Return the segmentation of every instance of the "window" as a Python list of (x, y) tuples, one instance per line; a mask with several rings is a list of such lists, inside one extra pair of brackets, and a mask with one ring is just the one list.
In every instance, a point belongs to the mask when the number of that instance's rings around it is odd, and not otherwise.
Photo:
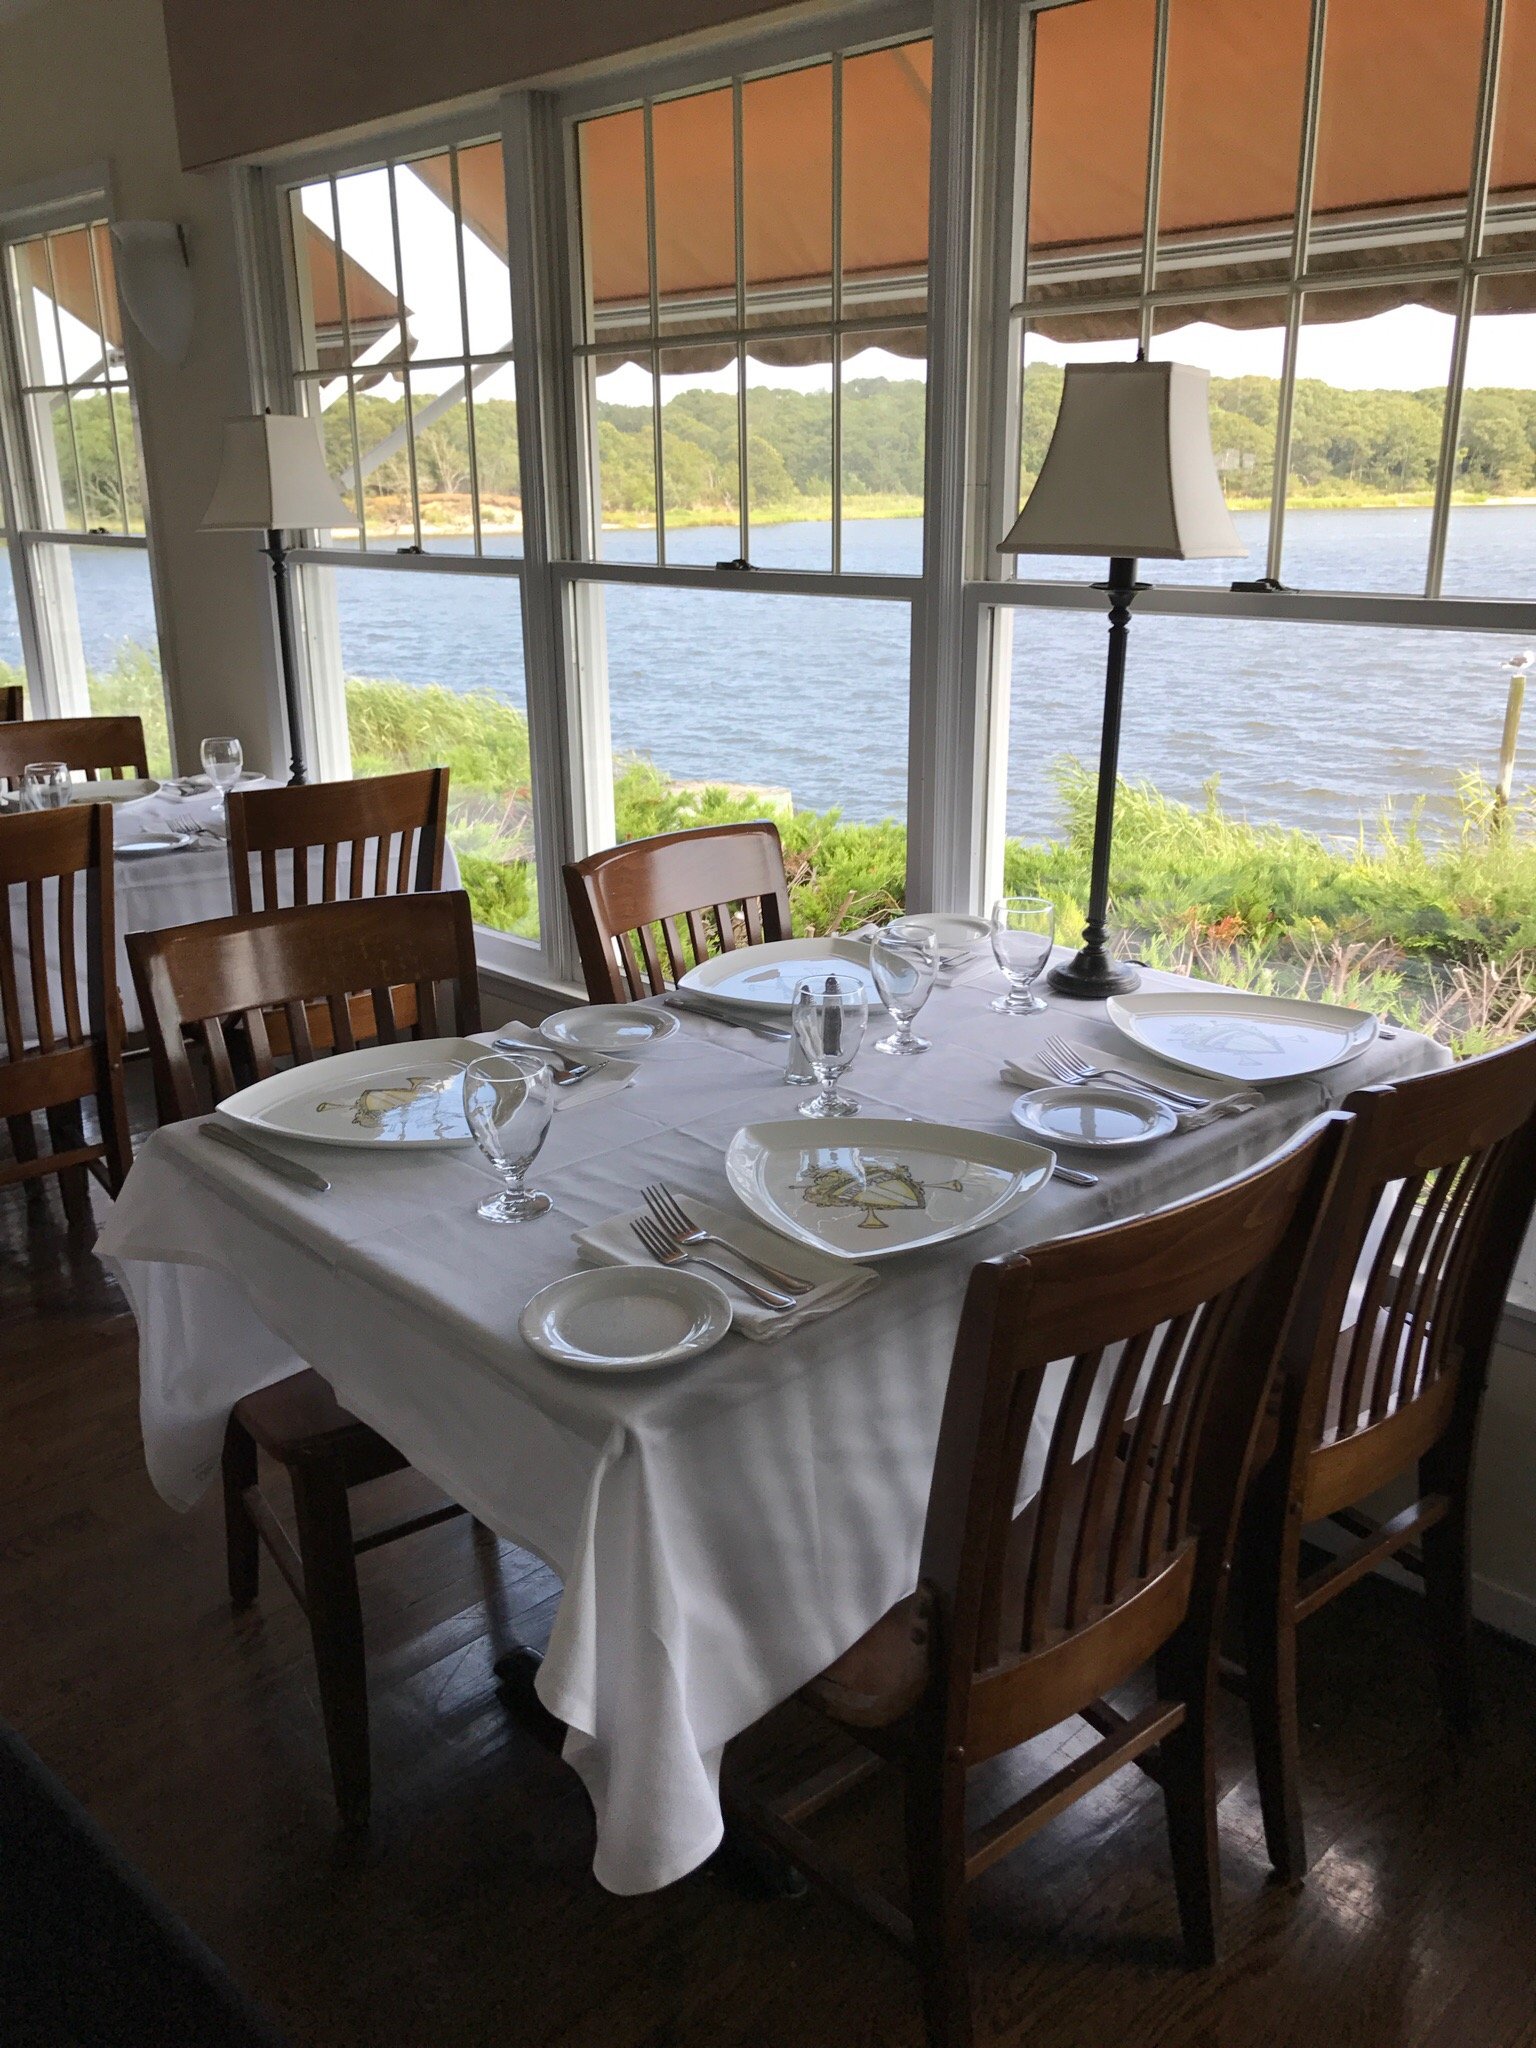
[[(627, 838), (700, 819), (777, 814), (798, 859), (794, 906), (800, 924), (826, 930), (898, 901), (904, 875), (911, 600), (922, 567), (931, 47), (912, 40), (669, 92), (660, 81), (632, 102), (572, 117), (582, 290), (575, 344), (576, 399), (587, 455), (578, 559), (565, 572), (578, 591), (579, 658), (596, 715), (606, 723), (613, 764), (614, 834)], [(701, 582), (718, 571), (751, 569), (752, 582)]]
[(500, 140), (477, 137), (394, 158), (337, 165), (280, 187), (287, 257), (293, 402), (318, 420), (329, 468), (354, 518), (303, 555), (303, 598), (315, 717), (326, 772), (359, 774), (444, 763), (451, 769), (448, 831), (480, 924), (522, 939), (538, 938), (529, 726), (521, 609), (522, 501), (504, 162)]
[(154, 767), (169, 767), (169, 750), (147, 550), (137, 437), (108, 225), (90, 218), (33, 232), (0, 228), (0, 260), (5, 276), (0, 322), (0, 361), (11, 365), (4, 395), (11, 490), (5, 493), (9, 573), (0, 597), (0, 661), (5, 661), (6, 605), (11, 605), (17, 657), (27, 640), (20, 614), (29, 616), (40, 672), (31, 677), (33, 705), (52, 713), (137, 711), (144, 717)]
[[(1027, 170), (1008, 351), (1019, 372), (1016, 470), (1027, 493), (1049, 441), (1066, 363), (1147, 354), (1209, 369), (1213, 451), (1248, 561), (1147, 564), (1132, 637), (1122, 769), (1131, 786), (1116, 838), (1115, 888), (1131, 944), (1164, 958), (1180, 932), (1210, 972), (1284, 986), (1321, 973), (1385, 976), (1401, 1005), (1470, 1045), (1520, 1014), (1536, 979), (1512, 903), (1524, 887), (1520, 780), (1506, 803), (1497, 796), (1506, 683), (1535, 626), (1536, 400), (1528, 331), (1536, 332), (1534, 153), (1521, 112), (1536, 78), (1536, 9), (1463, 0), (1403, 11), (1374, 0), (1279, 0), (1256, 13), (1241, 0), (1074, 0), (1023, 10), (1029, 85), (1021, 130)], [(1022, 557), (984, 590), (1012, 704), (997, 777), (1006, 872), (1050, 882), (1072, 919), (1086, 889), (1090, 785), (1097, 748), (1103, 672), (1102, 563)], [(1275, 579), (1275, 596), (1232, 589), (1232, 580)]]

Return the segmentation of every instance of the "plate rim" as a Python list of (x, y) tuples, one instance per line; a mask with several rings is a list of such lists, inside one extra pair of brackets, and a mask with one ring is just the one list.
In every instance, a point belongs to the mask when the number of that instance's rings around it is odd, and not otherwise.
[(144, 783), (149, 786), (137, 790), (134, 795), (102, 796), (101, 789), (123, 788), (123, 782), (110, 778), (70, 785), (69, 806), (83, 806), (100, 802), (125, 805), (140, 801), (146, 801), (162, 792), (167, 785), (164, 779), (152, 777), (135, 777), (122, 779), (133, 784)]
[[(953, 1242), (1005, 1219), (1051, 1180), (1056, 1161), (1054, 1150), (1033, 1138), (916, 1118), (859, 1116), (815, 1126), (797, 1118), (762, 1118), (738, 1128), (725, 1151), (726, 1181), (737, 1200), (759, 1221), (788, 1240), (808, 1246), (849, 1265), (864, 1265)], [(1018, 1187), (990, 1216), (912, 1243), (875, 1248), (843, 1248), (793, 1223), (792, 1219), (749, 1202), (742, 1187), (742, 1146), (758, 1132), (775, 1129), (794, 1136), (801, 1150), (816, 1140), (819, 1130), (826, 1130), (825, 1144), (834, 1144), (845, 1131), (851, 1140), (860, 1125), (960, 1138), (971, 1144), (1023, 1149), (1038, 1156), (1031, 1170), (1039, 1176)], [(977, 1158), (977, 1164), (1000, 1163)]]
[[(734, 1318), (733, 1306), (724, 1289), (701, 1275), (627, 1262), (579, 1266), (540, 1287), (526, 1302), (518, 1318), (519, 1335), (535, 1354), (550, 1363), (580, 1371), (630, 1373), (652, 1370), (706, 1355), (729, 1334)], [(650, 1284), (713, 1297), (711, 1304), (717, 1318), (723, 1312), (724, 1319), (716, 1333), (703, 1343), (676, 1345), (655, 1353), (626, 1355), (618, 1358), (581, 1357), (546, 1348), (529, 1333), (534, 1309), (545, 1297), (578, 1283), (609, 1276), (630, 1280), (642, 1279)]]
[[(1381, 1026), (1377, 1014), (1343, 1005), (1311, 1002), (1304, 998), (1276, 997), (1236, 990), (1214, 990), (1208, 999), (1203, 993), (1145, 989), (1122, 997), (1111, 996), (1106, 1003), (1106, 1017), (1116, 1031), (1138, 1050), (1181, 1070), (1250, 1086), (1277, 1085), (1323, 1073), (1360, 1055), (1377, 1039)], [(1151, 1001), (1160, 1004), (1172, 1002), (1191, 1006), (1197, 1013), (1227, 1005), (1283, 1006), (1314, 1011), (1330, 1011), (1339, 1016), (1360, 1020), (1354, 1028), (1342, 1034), (1341, 1044), (1332, 1057), (1292, 1073), (1260, 1078), (1233, 1072), (1231, 1068), (1196, 1062), (1152, 1045), (1126, 1022), (1142, 1013), (1138, 1007)]]
[[(246, 1129), (286, 1141), (385, 1152), (458, 1149), (474, 1145), (473, 1134), (467, 1130), (463, 1136), (397, 1140), (389, 1143), (361, 1136), (346, 1136), (337, 1131), (301, 1133), (281, 1128), (240, 1106), (259, 1091), (271, 1091), (275, 1084), (312, 1080), (314, 1065), (322, 1066), (322, 1077), (332, 1071), (338, 1061), (384, 1061), (384, 1070), (409, 1061), (413, 1048), (420, 1058), (449, 1059), (447, 1048), (473, 1047), (473, 1057), (480, 1057), (491, 1050), (469, 1038), (454, 1036), (422, 1041), (403, 1041), (395, 1045), (358, 1048), (351, 1053), (331, 1055), (323, 1062), (289, 1069), (248, 1085), (218, 1104), (215, 1111)], [(460, 1061), (463, 1068), (472, 1063), (472, 1058)], [(378, 1069), (360, 1068), (364, 1073)]]
[[(810, 949), (822, 948), (826, 951), (808, 953), (811, 958), (823, 960), (845, 958), (869, 968), (870, 941), (845, 934), (826, 934), (808, 938), (767, 941), (712, 956), (689, 969), (677, 982), (678, 989), (707, 997), (711, 1002), (753, 1013), (769, 1012), (788, 1017), (793, 1003), (778, 1000), (721, 993), (712, 982), (697, 978), (713, 970), (723, 973), (737, 971), (752, 957), (769, 953), (781, 957), (797, 952), (804, 954)], [(872, 1013), (885, 1009), (872, 989), (869, 1006)]]
[[(681, 1028), (681, 1020), (673, 1013), (638, 1001), (631, 1003), (575, 1004), (551, 1013), (534, 1028), (555, 1049), (563, 1051), (575, 1048), (600, 1058), (619, 1060), (643, 1057), (646, 1052), (675, 1035)], [(558, 1036), (548, 1034), (548, 1027), (566, 1018), (599, 1014), (610, 1012), (632, 1017), (638, 1014), (650, 1020), (653, 1026), (649, 1044), (624, 1050), (581, 1045), (576, 1039), (561, 1040)]]
[[(1051, 1084), (1027, 1091), (1015, 1097), (1010, 1107), (1014, 1121), (1042, 1142), (1085, 1150), (1104, 1151), (1142, 1148), (1177, 1132), (1179, 1117), (1173, 1106), (1128, 1088), (1096, 1083), (1087, 1085)], [(1127, 1137), (1103, 1139), (1081, 1138), (1042, 1132), (1026, 1122), (1020, 1111), (1028, 1103), (1043, 1095), (1056, 1097), (1086, 1094), (1090, 1092), (1114, 1096), (1123, 1101), (1145, 1106), (1155, 1117), (1154, 1128)]]

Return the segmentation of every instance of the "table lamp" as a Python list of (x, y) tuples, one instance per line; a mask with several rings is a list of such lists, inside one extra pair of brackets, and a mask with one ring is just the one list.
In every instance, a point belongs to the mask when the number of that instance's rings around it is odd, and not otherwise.
[(1127, 640), (1132, 602), (1147, 585), (1137, 581), (1138, 558), (1178, 559), (1231, 557), (1246, 554), (1223, 499), (1210, 439), (1208, 371), (1181, 364), (1140, 360), (1132, 363), (1076, 364), (1066, 367), (1057, 424), (1033, 490), (998, 552), (1109, 556), (1108, 582), (1093, 585), (1109, 595), (1109, 640), (1089, 902), (1081, 951), (1049, 973), (1049, 985), (1065, 995), (1094, 999), (1131, 991), (1140, 980), (1132, 966), (1112, 960), (1104, 948)]
[(267, 414), (225, 421), (219, 476), (201, 528), (208, 531), (257, 530), (267, 533), (265, 550), (272, 565), (289, 746), (291, 785), (307, 781), (297, 689), (297, 661), (288, 580), (284, 530), (351, 526), (354, 517), (326, 470), (317, 424), (310, 417)]

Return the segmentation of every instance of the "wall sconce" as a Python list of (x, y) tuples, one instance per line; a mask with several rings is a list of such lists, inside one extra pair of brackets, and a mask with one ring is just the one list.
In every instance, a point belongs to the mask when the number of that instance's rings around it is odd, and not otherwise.
[(178, 223), (154, 221), (118, 221), (111, 226), (118, 286), (122, 301), (145, 340), (164, 358), (178, 366), (185, 360), (191, 337), (194, 303), (185, 232)]

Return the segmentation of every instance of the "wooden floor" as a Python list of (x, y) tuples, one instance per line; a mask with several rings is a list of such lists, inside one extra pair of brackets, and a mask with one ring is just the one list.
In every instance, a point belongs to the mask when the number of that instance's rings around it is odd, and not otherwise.
[[(0, 1710), (300, 2044), (340, 2048), (459, 2048), (459, 2044), (560, 2044), (560, 2048), (918, 2048), (913, 1979), (880, 1939), (824, 1896), (756, 1902), (709, 1870), (651, 1898), (611, 1898), (591, 1878), (591, 1816), (579, 1784), (512, 1722), (493, 1689), (491, 1659), (513, 1638), (546, 1630), (556, 1588), (545, 1568), (454, 1523), (362, 1560), (374, 1706), (376, 1823), (365, 1845), (337, 1842), (303, 1625), (280, 1582), (239, 1625), (225, 1606), (217, 1504), (178, 1517), (157, 1500), (144, 1474), (137, 1437), (134, 1326), (88, 1247), (68, 1242), (54, 1191), (38, 1203), (0, 1194)], [(1457, 1772), (1443, 1750), (1410, 1595), (1373, 1581), (1326, 1611), (1304, 1634), (1303, 1703), (1308, 1810), (1319, 1859), (1304, 1892), (1268, 1884), (1239, 1709), (1225, 1726), (1221, 1819), (1227, 1893), (1226, 1962), (1198, 1975), (1182, 1969), (1158, 1793), (1136, 1770), (1124, 1772), (974, 1887), (974, 1970), (979, 2039), (1050, 2048), (1217, 2048), (1316, 2043), (1319, 2048), (1509, 2048), (1536, 2042), (1536, 1656), (1489, 1634), (1478, 1644), (1484, 1711), (1476, 1752)], [(891, 1816), (878, 1791), (855, 1823), (878, 1853)], [(774, 1740), (801, 1733), (787, 1709)]]

